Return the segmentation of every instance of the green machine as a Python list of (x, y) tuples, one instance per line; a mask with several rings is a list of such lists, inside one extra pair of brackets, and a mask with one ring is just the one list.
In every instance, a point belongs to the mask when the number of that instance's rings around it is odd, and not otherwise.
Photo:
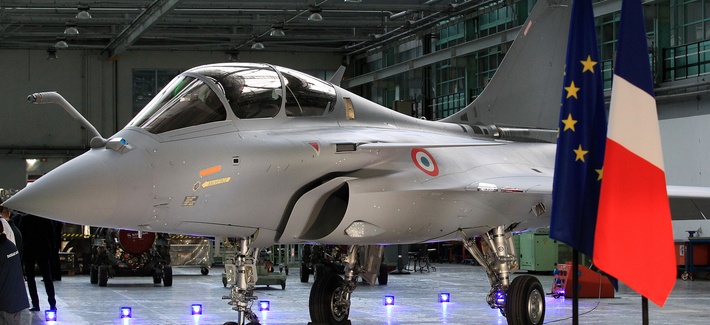
[(533, 272), (550, 272), (557, 268), (560, 256), (560, 250), (565, 251), (559, 246), (566, 246), (550, 238), (548, 229), (547, 227), (514, 235), (514, 241), (519, 260), (519, 265), (521, 270), (527, 270)]

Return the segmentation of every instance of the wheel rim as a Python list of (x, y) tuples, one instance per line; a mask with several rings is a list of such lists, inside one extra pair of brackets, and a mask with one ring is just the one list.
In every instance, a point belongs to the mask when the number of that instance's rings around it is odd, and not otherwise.
[(528, 316), (532, 324), (538, 324), (540, 321), (543, 315), (544, 302), (543, 297), (539, 290), (535, 289), (530, 292), (528, 299), (528, 304), (527, 308)]
[(343, 303), (341, 298), (343, 289), (342, 287), (338, 287), (334, 291), (331, 302), (331, 312), (335, 321), (340, 322), (344, 320), (347, 317), (349, 308), (348, 304)]

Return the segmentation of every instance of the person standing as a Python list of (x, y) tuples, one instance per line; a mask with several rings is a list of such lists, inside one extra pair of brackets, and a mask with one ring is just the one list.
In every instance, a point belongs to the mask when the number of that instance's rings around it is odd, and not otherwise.
[(23, 258), (26, 278), (32, 305), (30, 311), (39, 311), (39, 300), (35, 278), (35, 265), (38, 265), (42, 276), (50, 307), (49, 310), (56, 310), (55, 290), (50, 267), (50, 259), (52, 255), (53, 246), (53, 224), (51, 220), (30, 214), (26, 214), (22, 216), (19, 227), (22, 234), (24, 247), (23, 252)]
[(0, 222), (0, 323), (4, 324), (17, 325), (21, 324), (22, 319), (22, 311), (28, 308), (29, 304), (26, 293), (19, 251), (15, 245), (9, 240), (3, 231), (5, 223)]
[(52, 256), (50, 260), (50, 264), (52, 277), (54, 281), (61, 281), (61, 266), (60, 255), (62, 240), (62, 232), (64, 223), (60, 221), (56, 221), (52, 220), (54, 232), (53, 233), (53, 243)]
[[(20, 254), (20, 257), (22, 257), (23, 249), (23, 238), (19, 229), (14, 222), (10, 219), (10, 209), (6, 207), (2, 206), (3, 201), (0, 198), (0, 212), (1, 218), (7, 222), (6, 227), (9, 226), (12, 232), (13, 239), (11, 239), (16, 246)], [(7, 237), (10, 239), (10, 236)], [(6, 233), (7, 235), (7, 230)]]

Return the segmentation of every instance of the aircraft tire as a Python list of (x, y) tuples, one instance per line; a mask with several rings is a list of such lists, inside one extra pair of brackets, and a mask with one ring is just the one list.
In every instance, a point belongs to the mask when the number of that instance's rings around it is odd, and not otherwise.
[(349, 307), (345, 308), (337, 306), (333, 303), (335, 298), (342, 288), (344, 281), (339, 275), (329, 272), (321, 276), (317, 277), (311, 289), (309, 300), (309, 311), (311, 319), (313, 323), (321, 323), (334, 325), (349, 324), (348, 318), (349, 314)]
[(542, 285), (536, 277), (529, 275), (522, 275), (514, 278), (509, 287), (506, 302), (506, 312), (508, 325), (526, 325), (531, 324), (536, 325), (543, 324), (545, 313), (545, 295)]
[(158, 275), (153, 275), (153, 283), (156, 284), (160, 284), (161, 282), (161, 277)]
[(324, 276), (327, 271), (326, 270), (326, 266), (322, 264), (317, 264), (315, 265), (314, 266), (314, 283), (320, 277)]
[(209, 273), (209, 269), (206, 267), (201, 267), (201, 274), (204, 275), (208, 275)]
[(303, 283), (308, 283), (309, 281), (309, 269), (306, 263), (301, 263), (300, 270), (300, 281)]
[(163, 283), (165, 287), (167, 287), (172, 286), (173, 280), (173, 276), (172, 267), (168, 265), (163, 267)]
[(98, 284), (99, 280), (98, 273), (98, 268), (96, 265), (92, 264), (90, 267), (90, 283), (93, 284)]
[(107, 286), (108, 276), (108, 266), (104, 265), (100, 265), (99, 267), (98, 265), (98, 286), (103, 287)]
[(381, 285), (387, 285), (388, 279), (388, 272), (387, 265), (383, 262), (382, 264), (381, 262), (378, 278), (378, 284)]

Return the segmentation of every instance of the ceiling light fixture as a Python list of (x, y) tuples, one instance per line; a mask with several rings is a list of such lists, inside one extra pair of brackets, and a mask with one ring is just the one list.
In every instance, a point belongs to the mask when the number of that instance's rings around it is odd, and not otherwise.
[(322, 10), (319, 6), (312, 6), (309, 10), (311, 13), (309, 17), (308, 18), (309, 21), (313, 21), (318, 22), (323, 20), (323, 18), (321, 14)]
[(280, 25), (276, 25), (272, 26), (272, 29), (269, 35), (272, 37), (284, 37), (285, 35), (285, 33), (283, 29), (283, 25), (279, 26)]
[(58, 58), (57, 53), (57, 49), (55, 48), (51, 48), (47, 49), (47, 60), (54, 60)]
[(89, 11), (90, 8), (88, 4), (79, 4), (78, 7), (79, 12), (77, 13), (76, 18), (79, 19), (91, 19), (92, 17)]
[(57, 49), (65, 49), (69, 47), (68, 43), (63, 39), (65, 38), (57, 38), (57, 41), (54, 46)]
[(254, 43), (251, 47), (251, 49), (256, 50), (263, 50), (265, 47), (262, 43), (257, 41), (258, 42), (254, 42)]
[(67, 22), (66, 25), (66, 27), (64, 31), (64, 34), (68, 36), (74, 36), (79, 35), (79, 32), (76, 26), (77, 26), (76, 23), (72, 22)]
[(233, 62), (235, 62), (239, 60), (239, 50), (235, 48), (233, 48), (227, 51), (228, 57), (228, 61)]

